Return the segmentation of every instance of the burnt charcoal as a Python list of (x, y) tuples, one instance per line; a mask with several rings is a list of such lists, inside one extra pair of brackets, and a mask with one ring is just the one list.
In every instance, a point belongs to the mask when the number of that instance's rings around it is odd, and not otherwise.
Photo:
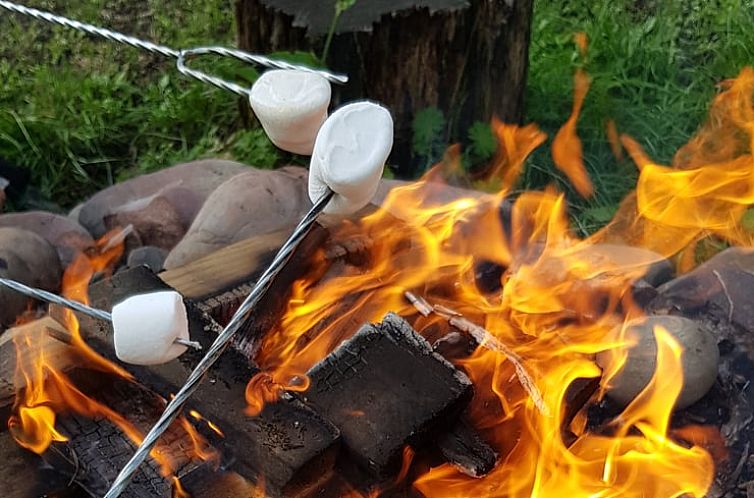
[(568, 388), (565, 395), (564, 412), (561, 427), (561, 435), (564, 441), (569, 443), (575, 441), (576, 437), (571, 430), (571, 424), (576, 416), (587, 404), (596, 392), (599, 387), (601, 378), (597, 377), (595, 378), (579, 378), (574, 380)]
[(643, 279), (639, 279), (631, 285), (631, 293), (634, 302), (644, 309), (658, 296), (658, 292), (656, 288)]
[(181, 480), (182, 487), (188, 493), (191, 498), (268, 498), (263, 485), (258, 485), (247, 480), (235, 473), (213, 468), (204, 467), (200, 470), (193, 472)]
[(644, 281), (653, 287), (657, 287), (671, 280), (675, 275), (675, 269), (673, 264), (669, 259), (663, 258), (651, 264), (643, 277)]
[(599, 387), (601, 378), (596, 377), (594, 378), (579, 378), (573, 381), (566, 391), (565, 398), (565, 412), (563, 418), (564, 425), (568, 425), (576, 415), (586, 404), (592, 397)]
[[(52, 467), (67, 475), (90, 496), (99, 497), (105, 494), (120, 471), (136, 450), (136, 446), (116, 424), (102, 417), (88, 417), (72, 414), (68, 414), (57, 418), (56, 427), (69, 438), (65, 443), (56, 443), (42, 456)], [(164, 400), (142, 386), (124, 379), (111, 377), (99, 373), (95, 375), (90, 371), (79, 370), (73, 373), (72, 380), (88, 395), (117, 413), (123, 414), (133, 426), (143, 434), (147, 431), (160, 415), (165, 405)], [(160, 440), (160, 453), (168, 459), (177, 476), (187, 474), (205, 464), (194, 458), (192, 438), (180, 424), (174, 423)], [(150, 457), (139, 469), (135, 477), (122, 496), (131, 497), (166, 497), (171, 495), (172, 480), (162, 476), (159, 463)]]
[(477, 288), (482, 292), (487, 294), (497, 292), (502, 289), (502, 284), (501, 280), (505, 269), (503, 266), (493, 262), (485, 261), (476, 263), (474, 277)]
[(478, 342), (468, 334), (457, 331), (452, 331), (437, 340), (433, 344), (433, 350), (444, 358), (449, 361), (466, 358), (472, 354), (478, 346)]
[(401, 318), (391, 312), (378, 324), (368, 324), (308, 372), (311, 385), (305, 396), (306, 400), (340, 429), (343, 443), (359, 465), (380, 477), (398, 470), (404, 445), (420, 448), (432, 436), (451, 427), (473, 394), (472, 385), (468, 378), (432, 350), (431, 346)]
[[(245, 384), (259, 371), (252, 362), (237, 350), (229, 347), (210, 371), (208, 378), (191, 398), (189, 405), (222, 429), (226, 437), (215, 443), (228, 467), (251, 481), (263, 475), (268, 494), (295, 495), (299, 490), (316, 482), (333, 466), (339, 443), (338, 429), (293, 395), (286, 395), (279, 402), (268, 404), (256, 418), (245, 415)], [(198, 310), (191, 301), (186, 301), (191, 339), (201, 342), (203, 351), (189, 350), (176, 360), (163, 365), (149, 366), (123, 365), (138, 380), (165, 398), (178, 391), (216, 337), (216, 323)], [(112, 305), (136, 293), (172, 289), (147, 267), (142, 266), (129, 269), (90, 286), (91, 303), (101, 309), (110, 310)], [(80, 315), (81, 333), (87, 342), (105, 357), (115, 360), (112, 344), (112, 329), (110, 324)]]
[(33, 453), (20, 447), (15, 441), (9, 431), (0, 432), (0, 475), (0, 488), (3, 498), (33, 498), (51, 496), (58, 498), (70, 498), (82, 496), (82, 491), (75, 483), (71, 483), (69, 477), (58, 472)]
[[(244, 464), (252, 467), (254, 477), (264, 479), (265, 490), (269, 496), (299, 496), (321, 481), (333, 467), (337, 453), (340, 433), (337, 428), (294, 396), (286, 395), (280, 401), (266, 404), (259, 416), (249, 419), (240, 431), (245, 437), (244, 448), (237, 448), (238, 457), (244, 460), (237, 465), (240, 474)], [(231, 445), (239, 445), (238, 440)]]
[(439, 437), (437, 445), (445, 459), (465, 474), (477, 478), (486, 475), (495, 467), (498, 456), (489, 444), (483, 440), (479, 434), (467, 423), (462, 420), (449, 431)]

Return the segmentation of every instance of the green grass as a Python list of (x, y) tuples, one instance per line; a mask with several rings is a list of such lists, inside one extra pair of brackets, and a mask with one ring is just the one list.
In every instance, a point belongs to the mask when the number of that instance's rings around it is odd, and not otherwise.
[[(45, 196), (66, 207), (116, 180), (205, 155), (233, 156), (241, 160), (259, 160), (259, 166), (272, 167), (279, 160), (278, 154), (266, 138), (256, 130), (240, 131), (239, 100), (233, 95), (187, 79), (176, 72), (171, 61), (125, 46), (118, 45), (3, 11), (0, 16), (0, 80), (3, 84), (0, 94), (0, 155), (32, 171), (32, 179)], [(147, 0), (104, 2), (100, 0), (27, 2), (33, 6), (142, 37), (177, 48), (211, 44), (233, 45), (234, 41), (233, 7), (231, 0), (216, 2), (189, 0), (170, 2)], [(199, 67), (227, 74), (237, 72), (227, 61), (197, 61)]]
[[(229, 157), (261, 167), (273, 167), (289, 159), (273, 147), (259, 129), (243, 130), (240, 119), (237, 97), (180, 76), (169, 61), (137, 50), (3, 12), (0, 18), (0, 155), (29, 169), (44, 195), (66, 207), (118, 179), (207, 155)], [(585, 162), (597, 188), (593, 200), (581, 201), (551, 163), (548, 142), (537, 151), (527, 165), (520, 188), (539, 188), (554, 181), (570, 195), (579, 228), (587, 233), (606, 221), (617, 203), (634, 184), (637, 172), (629, 160), (619, 162), (611, 155), (604, 133), (606, 119), (614, 119), (620, 131), (635, 137), (654, 159), (666, 163), (702, 122), (717, 81), (735, 76), (743, 66), (754, 64), (754, 0), (535, 0), (527, 104), (527, 122), (536, 122), (552, 137), (571, 112), (572, 71), (582, 64), (594, 79), (578, 127), (584, 146)], [(27, 4), (176, 47), (212, 44), (234, 45), (233, 0), (174, 1), (28, 0)], [(251, 83), (255, 73), (222, 60), (197, 61), (198, 66)], [(486, 131), (478, 125), (468, 133), (475, 149), (466, 152), (471, 163), (487, 154)], [(590, 41), (587, 60), (582, 62), (573, 43), (573, 33), (585, 31)], [(431, 155), (445, 148), (426, 135), (416, 155)]]
[[(605, 122), (613, 118), (620, 133), (627, 133), (639, 141), (653, 159), (666, 164), (670, 162), (675, 151), (687, 141), (704, 119), (717, 83), (726, 78), (735, 77), (743, 66), (754, 65), (754, 0), (684, 0), (680, 1), (602, 0), (571, 0), (567, 1), (537, 0), (535, 4), (527, 101), (527, 121), (537, 122), (552, 138), (571, 111), (572, 73), (581, 64), (593, 78), (578, 128), (583, 143), (585, 163), (596, 187), (596, 197), (590, 201), (580, 201), (551, 163), (549, 141), (535, 153), (528, 165), (522, 183), (525, 188), (538, 188), (556, 179), (561, 188), (569, 192), (579, 229), (587, 233), (607, 221), (617, 203), (635, 184), (636, 169), (629, 159), (619, 162), (612, 155), (605, 137)], [(584, 31), (589, 39), (588, 58), (583, 63), (574, 45), (573, 33)]]

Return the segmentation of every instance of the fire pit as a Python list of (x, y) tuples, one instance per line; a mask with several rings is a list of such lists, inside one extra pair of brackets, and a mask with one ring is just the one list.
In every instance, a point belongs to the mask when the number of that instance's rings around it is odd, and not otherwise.
[[(641, 171), (636, 191), (626, 198), (611, 224), (587, 238), (576, 237), (570, 229), (565, 196), (551, 189), (514, 195), (511, 190), (527, 155), (544, 140), (537, 128), (495, 123), (500, 145), (492, 173), (505, 180), (498, 194), (463, 191), (440, 182), (435, 171), (422, 181), (393, 188), (378, 207), (371, 206), (349, 219), (318, 225), (308, 234), (177, 421), (168, 430), (125, 492), (126, 496), (268, 496), (387, 497), (544, 496), (603, 497), (752, 496), (754, 465), (750, 456), (754, 416), (750, 382), (754, 375), (754, 311), (750, 296), (754, 267), (752, 232), (743, 221), (754, 200), (754, 179), (751, 146), (754, 133), (754, 71), (746, 70), (714, 100), (709, 122), (678, 154), (672, 168), (655, 164), (629, 136), (621, 140)], [(117, 360), (111, 323), (53, 305), (45, 317), (18, 324), (0, 337), (0, 406), (9, 423), (0, 443), (8, 464), (0, 473), (0, 485), (13, 496), (102, 496), (204, 353), (193, 350), (160, 365), (126, 365)], [(123, 233), (109, 234), (73, 260), (63, 278), (63, 295), (108, 312), (129, 296), (174, 290), (183, 297), (190, 336), (206, 350), (233, 315), (289, 233), (285, 230), (244, 240), (182, 266), (156, 274), (144, 265), (112, 274), (113, 265), (123, 257)], [(582, 164), (575, 123), (585, 88), (578, 89), (573, 117), (555, 140), (555, 160), (586, 196), (593, 190)], [(697, 261), (697, 247), (711, 239), (732, 247), (704, 262)]]

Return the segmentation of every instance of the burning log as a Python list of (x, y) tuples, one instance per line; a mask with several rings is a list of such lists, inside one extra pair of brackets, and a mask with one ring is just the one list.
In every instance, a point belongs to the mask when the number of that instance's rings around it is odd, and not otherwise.
[(15, 441), (9, 432), (0, 432), (0, 459), (3, 463), (2, 472), (0, 472), (0, 489), (3, 493), (3, 498), (27, 498), (43, 496), (56, 496), (61, 498), (73, 495), (80, 491), (75, 485), (71, 485), (69, 478), (59, 473), (42, 462), (36, 455), (21, 448)]
[[(270, 404), (256, 417), (250, 418), (244, 413), (246, 384), (258, 372), (252, 362), (237, 349), (229, 349), (214, 367), (211, 382), (203, 384), (192, 398), (191, 406), (222, 429), (227, 438), (217, 444), (227, 463), (247, 479), (256, 480), (261, 476), (265, 479), (266, 491), (273, 494), (295, 495), (323, 477), (334, 463), (339, 435), (336, 428), (292, 395), (286, 395), (278, 403)], [(92, 305), (100, 309), (109, 310), (115, 302), (138, 293), (172, 289), (165, 282), (145, 267), (139, 267), (122, 272), (92, 285), (89, 290)], [(142, 366), (129, 365), (125, 367), (140, 382), (148, 386), (167, 399), (180, 388), (201, 356), (201, 352), (190, 351), (176, 360), (162, 365)], [(82, 336), (97, 352), (114, 361), (115, 355), (112, 345), (112, 329), (109, 323), (79, 315)], [(205, 349), (210, 346), (219, 327), (207, 314), (200, 311), (191, 301), (186, 301), (191, 338), (199, 341)], [(275, 313), (261, 312), (260, 323), (266, 323)]]
[(433, 313), (447, 320), (449, 324), (458, 330), (470, 336), (477, 344), (504, 355), (513, 365), (520, 383), (527, 392), (539, 410), (548, 417), (550, 413), (549, 407), (545, 403), (533, 379), (526, 369), (522, 358), (510, 348), (501, 342), (488, 331), (464, 318), (460, 313), (441, 305), (430, 305), (425, 299), (406, 290), (404, 294), (406, 298), (417, 310), (420, 314), (426, 317)]
[[(17, 390), (25, 387), (26, 378), (14, 378), (19, 361), (26, 364), (32, 360), (32, 356), (42, 350), (45, 352), (45, 359), (61, 372), (69, 371), (75, 364), (70, 348), (67, 344), (55, 337), (70, 337), (68, 331), (57, 321), (48, 317), (9, 329), (0, 336), (0, 414), (6, 421), (10, 413), (10, 409), (14, 401)], [(28, 338), (32, 346), (21, 351), (21, 357), (17, 357), (15, 341), (22, 338)]]
[(440, 430), (452, 427), (453, 422), (472, 396), (472, 387), (468, 378), (432, 350), (431, 346), (397, 315), (388, 314), (381, 324), (367, 324), (307, 373), (312, 383), (305, 398), (340, 429), (344, 444), (360, 465), (378, 476), (385, 476), (399, 466), (403, 449), (407, 445), (420, 446)]
[[(75, 482), (91, 496), (98, 496), (105, 491), (125, 460), (135, 447), (132, 441), (158, 417), (164, 405), (164, 399), (146, 388), (129, 380), (101, 372), (94, 374), (88, 370), (80, 370), (84, 364), (78, 351), (72, 346), (70, 333), (54, 319), (48, 317), (10, 330), (0, 346), (0, 376), (2, 388), (2, 414), (7, 417), (18, 393), (29, 387), (26, 382), (41, 382), (45, 379), (30, 379), (29, 375), (36, 367), (35, 363), (44, 360), (48, 380), (52, 372), (76, 378), (77, 392), (72, 394), (74, 401), (57, 417), (56, 429), (69, 440), (63, 443), (55, 443), (44, 451), (42, 458), (59, 474), (65, 476), (68, 483)], [(180, 468), (183, 474), (196, 468), (194, 445), (195, 437), (177, 424), (170, 429), (170, 437), (162, 439), (161, 456), (170, 455), (171, 468)], [(130, 496), (166, 496), (172, 487), (171, 481), (160, 474), (160, 465), (150, 460), (150, 465), (143, 467)], [(127, 424), (134, 429), (128, 434), (122, 432), (125, 419), (112, 421), (102, 413), (129, 413)], [(17, 367), (27, 375), (14, 375)], [(207, 447), (202, 449), (208, 455), (213, 450)], [(58, 390), (63, 384), (55, 382)], [(103, 408), (90, 408), (96, 404)]]
[[(197, 310), (210, 316), (219, 323), (226, 323), (250, 291), (255, 280), (272, 260), (277, 249), (288, 237), (290, 229), (252, 238), (232, 245), (182, 267), (161, 273), (159, 278), (178, 291), (188, 300), (192, 302)], [(292, 284), (297, 278), (308, 271), (315, 253), (323, 247), (329, 236), (329, 231), (316, 223), (312, 230), (302, 242), (284, 270), (278, 275), (268, 292), (238, 335), (235, 341), (236, 349), (243, 350), (247, 358), (252, 358), (255, 351), (244, 349), (245, 339), (257, 336), (276, 325), (286, 305), (286, 299)]]
[[(67, 475), (92, 497), (103, 496), (122, 467), (137, 446), (118, 424), (106, 418), (95, 418), (73, 414), (59, 417), (57, 427), (70, 439), (65, 443), (56, 443), (42, 456), (50, 465)], [(201, 460), (213, 460), (217, 450), (197, 441), (193, 433), (177, 422), (169, 430), (161, 441), (158, 458), (150, 459), (147, 465), (141, 467), (137, 478), (124, 496), (135, 497), (165, 497), (171, 494), (175, 481), (166, 476), (163, 467), (169, 465), (174, 475), (179, 478), (192, 472), (203, 465)], [(116, 413), (128, 414), (128, 422), (143, 434), (159, 416), (164, 406), (164, 400), (141, 385), (119, 378), (79, 370), (74, 373), (76, 386), (92, 393), (92, 398), (108, 407)]]
[(496, 465), (498, 455), (465, 420), (461, 420), (452, 430), (442, 435), (438, 440), (437, 445), (445, 459), (465, 474), (477, 478), (488, 474)]

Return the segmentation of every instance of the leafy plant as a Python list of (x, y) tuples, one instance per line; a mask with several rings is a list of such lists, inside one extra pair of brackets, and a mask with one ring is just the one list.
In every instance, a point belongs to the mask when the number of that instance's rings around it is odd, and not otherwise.
[(241, 130), (234, 138), (230, 149), (233, 157), (242, 162), (247, 163), (259, 168), (271, 169), (278, 165), (281, 160), (281, 154), (267, 136), (263, 129), (259, 128), (248, 130)]
[(486, 123), (476, 120), (468, 130), (468, 143), (464, 150), (464, 164), (467, 169), (473, 168), (476, 165), (487, 163), (493, 156), (497, 150), (498, 144), (497, 140), (490, 126)]
[(319, 61), (321, 65), (325, 65), (332, 40), (340, 18), (342, 14), (355, 5), (357, 0), (336, 0), (335, 5), (335, 9), (331, 24), (327, 34), (326, 40)]
[[(578, 125), (578, 131), (583, 143), (584, 160), (596, 188), (596, 197), (586, 202), (570, 192), (570, 186), (553, 165), (548, 145), (539, 148), (527, 164), (522, 181), (523, 188), (539, 188), (553, 182), (569, 193), (580, 222), (590, 228), (605, 223), (610, 206), (615, 206), (636, 183), (637, 170), (630, 160), (620, 161), (613, 156), (606, 140), (604, 122), (613, 118), (619, 131), (634, 137), (654, 160), (669, 165), (676, 150), (687, 141), (704, 119), (708, 105), (719, 81), (736, 76), (743, 66), (754, 64), (754, 0), (685, 0), (681, 2), (655, 2), (570, 0), (566, 2), (539, 0), (535, 2), (527, 93), (527, 122), (535, 122), (552, 138), (569, 114), (572, 101), (572, 73), (576, 67), (583, 66), (593, 79)], [(573, 42), (573, 33), (584, 31), (589, 41), (586, 60), (581, 59)]]
[(446, 125), (446, 120), (442, 111), (435, 107), (428, 107), (417, 112), (414, 117), (412, 124), (413, 137), (412, 142), (412, 151), (415, 157), (418, 157), (424, 163), (424, 169), (439, 161), (443, 154), (446, 146), (444, 138), (444, 132)]

